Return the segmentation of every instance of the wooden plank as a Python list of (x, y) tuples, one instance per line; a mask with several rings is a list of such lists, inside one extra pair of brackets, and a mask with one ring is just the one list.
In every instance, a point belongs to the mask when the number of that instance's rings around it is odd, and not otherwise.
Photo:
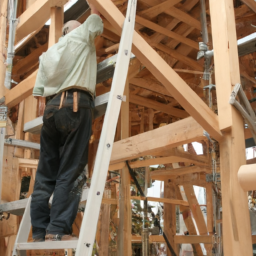
[[(146, 132), (114, 143), (111, 159), (111, 164), (117, 163), (126, 160), (137, 158), (140, 156), (155, 154), (164, 150), (167, 150), (190, 142), (203, 140), (205, 138), (203, 134), (203, 128), (191, 117), (170, 124), (151, 131)], [(186, 136), (183, 135), (186, 134)]]
[(248, 209), (248, 201), (247, 194), (244, 192), (239, 184), (237, 174), (239, 168), (246, 163), (245, 154), (244, 131), (244, 123), (240, 114), (231, 106), (227, 100), (230, 96), (233, 87), (236, 83), (240, 83), (239, 65), (237, 45), (236, 27), (234, 14), (233, 1), (229, 0), (224, 1), (218, 0), (209, 0), (210, 6), (212, 30), (215, 67), (215, 77), (219, 110), (218, 110), (220, 130), (226, 129), (227, 131), (223, 139), (220, 144), (220, 165), (222, 184), (221, 191), (222, 189), (223, 231), (224, 254), (237, 256), (244, 255), (252, 255), (250, 221)]
[(173, 116), (181, 118), (185, 118), (189, 116), (188, 115), (186, 112), (186, 111), (172, 107), (171, 107), (166, 104), (161, 103), (154, 100), (153, 100), (139, 96), (138, 95), (130, 94), (130, 103), (131, 103), (149, 108), (153, 108), (154, 109), (170, 115)]
[(47, 21), (50, 17), (51, 13), (51, 7), (62, 7), (69, 0), (41, 0), (33, 3), (19, 18), (19, 22), (16, 31), (16, 36), (15, 38), (16, 42), (17, 42), (40, 27), (42, 27)]
[(174, 177), (175, 176), (185, 175), (187, 174), (204, 172), (207, 173), (211, 173), (211, 168), (207, 167), (193, 166), (187, 166), (189, 167), (184, 167), (176, 169), (172, 169), (160, 170), (154, 171), (150, 173), (151, 178), (155, 180), (159, 180), (170, 179)]
[(213, 238), (212, 236), (204, 235), (205, 236), (201, 235), (190, 235), (186, 236), (180, 235), (176, 235), (174, 239), (175, 243), (178, 244), (199, 244), (197, 243), (212, 244), (213, 242)]
[[(162, 235), (150, 235), (149, 238), (149, 242), (152, 243), (165, 243), (165, 241)], [(140, 242), (141, 244), (142, 240), (141, 236), (134, 236), (133, 234), (132, 239), (132, 241), (133, 243)]]
[(183, 200), (172, 199), (168, 198), (163, 198), (149, 197), (135, 196), (131, 196), (131, 200), (143, 200), (147, 199), (147, 201), (158, 202), (160, 202), (169, 204), (178, 205), (189, 206), (188, 202)]
[(256, 2), (253, 0), (240, 0), (245, 4), (251, 9), (255, 12), (256, 12)]
[[(220, 140), (222, 135), (219, 129), (218, 118), (210, 109), (186, 83), (181, 78), (148, 44), (136, 31), (133, 38), (133, 52), (136, 56), (148, 69), (166, 88), (175, 98), (189, 114), (195, 118), (209, 134), (215, 138), (215, 139)], [(91, 0), (99, 10), (110, 22), (120, 35), (122, 26), (124, 21), (124, 17), (114, 4), (110, 1), (96, 0)]]

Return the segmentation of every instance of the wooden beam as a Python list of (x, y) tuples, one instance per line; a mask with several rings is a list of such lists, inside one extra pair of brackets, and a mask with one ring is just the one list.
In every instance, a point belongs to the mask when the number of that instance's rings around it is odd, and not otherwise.
[[(184, 222), (190, 235), (197, 235), (197, 232), (196, 227), (194, 221), (192, 217), (191, 211), (188, 207), (180, 206), (180, 211), (182, 214)], [(200, 244), (192, 244), (193, 248), (195, 251), (196, 255), (201, 256), (203, 256), (203, 252), (201, 247)], [(179, 186), (176, 187), (177, 199), (182, 199), (181, 191)]]
[(176, 235), (174, 239), (175, 243), (178, 244), (199, 244), (197, 243), (212, 244), (213, 242), (213, 237), (208, 235), (190, 235), (186, 236), (182, 235)]
[(53, 7), (51, 7), (51, 16), (50, 14), (51, 21), (49, 33), (49, 47), (50, 47), (56, 43), (57, 43), (59, 39), (62, 35), (62, 31), (64, 16), (64, 12), (63, 7), (59, 7), (55, 6)]
[(188, 202), (183, 200), (172, 199), (168, 198), (163, 198), (149, 197), (135, 196), (131, 196), (131, 200), (145, 200), (155, 202), (160, 202), (170, 204), (178, 205), (189, 206)]
[(157, 49), (162, 51), (168, 54), (172, 57), (179, 61), (183, 62), (185, 64), (193, 69), (198, 70), (203, 70), (203, 67), (196, 61), (184, 55), (169, 47), (165, 46), (165, 45), (160, 43), (156, 44), (154, 43), (150, 43), (150, 45), (157, 48)]
[(159, 14), (165, 11), (171, 7), (175, 5), (181, 1), (182, 0), (174, 0), (176, 1), (170, 0), (168, 0), (164, 2), (159, 4), (155, 5), (152, 7), (140, 12), (140, 15), (147, 17), (148, 19), (152, 19), (158, 15)]
[(13, 107), (26, 98), (31, 95), (34, 87), (37, 74), (38, 70), (37, 70), (34, 72), (27, 78), (21, 82), (16, 86), (12, 89), (8, 91), (5, 95), (5, 103), (8, 107), (9, 108)]
[(168, 157), (161, 157), (155, 158), (139, 161), (130, 162), (129, 164), (131, 167), (132, 168), (139, 168), (154, 165), (158, 165), (162, 164), (162, 165), (166, 164), (182, 162), (191, 163), (204, 166), (209, 166), (209, 167), (211, 166), (203, 162), (196, 160), (194, 160), (190, 158), (186, 158), (186, 156), (182, 157), (178, 156), (170, 156)]
[(22, 39), (26, 36), (44, 25), (50, 17), (51, 13), (51, 7), (62, 7), (69, 0), (41, 0), (33, 3), (19, 18), (19, 22), (16, 31), (16, 35), (15, 39), (17, 43), (19, 41)]
[(174, 176), (187, 175), (185, 174), (198, 173), (202, 172), (205, 173), (211, 173), (211, 168), (206, 167), (194, 166), (188, 166), (190, 167), (185, 167), (174, 169), (159, 170), (151, 172), (150, 175), (152, 179), (157, 180), (164, 180), (169, 178), (170, 179), (174, 177)]
[[(120, 218), (118, 232), (119, 236), (118, 241), (118, 253), (119, 255), (123, 254), (125, 256), (129, 256), (132, 254), (131, 235), (131, 229), (132, 225), (131, 223), (132, 219), (131, 214), (131, 199), (130, 186), (131, 182), (128, 167), (124, 165), (121, 170), (121, 176), (120, 195), (119, 200)], [(129, 82), (128, 77), (125, 86), (124, 95), (127, 95), (126, 102), (122, 102), (121, 109), (121, 139), (125, 139), (129, 138), (129, 100), (130, 102), (129, 95)]]
[[(168, 90), (190, 115), (194, 117), (211, 136), (218, 140), (222, 139), (222, 135), (219, 129), (218, 118), (210, 109), (200, 98), (184, 81), (148, 44), (136, 31), (133, 37), (133, 47), (132, 51), (136, 56), (148, 69), (166, 88)], [(105, 1), (101, 0), (92, 0), (93, 3), (99, 10), (110, 22), (118, 32), (120, 35), (124, 20), (124, 16), (110, 0)]]
[(240, 82), (239, 62), (237, 44), (236, 27), (234, 13), (233, 0), (209, 0), (210, 7), (213, 42), (214, 54), (215, 76), (218, 105), (219, 124), (221, 130), (226, 130), (224, 138), (220, 143), (220, 165), (222, 184), (221, 188), (222, 192), (223, 226), (223, 236), (224, 254), (236, 256), (245, 255), (252, 255), (250, 220), (248, 209), (248, 200), (247, 195), (240, 186), (238, 180), (237, 173), (241, 165), (246, 164), (245, 153), (244, 124), (242, 116), (229, 104), (228, 100), (231, 94), (232, 89), (235, 84)]
[(206, 175), (203, 173), (195, 173), (191, 174), (188, 174), (180, 176), (177, 176), (175, 180), (176, 185), (184, 185), (182, 186), (189, 185), (187, 186), (193, 185), (205, 187), (207, 183), (206, 180)]
[(256, 2), (253, 0), (240, 0), (245, 4), (256, 13)]
[(120, 37), (111, 31), (105, 28), (104, 27), (103, 33), (100, 35), (103, 37), (110, 40), (111, 41), (115, 42), (116, 43), (120, 42)]
[[(172, 30), (176, 28), (178, 24), (180, 24), (177, 29), (176, 30), (177, 33), (182, 34), (185, 36), (187, 36), (187, 34), (181, 33), (178, 31), (180, 27), (184, 25), (188, 27), (188, 25), (184, 23), (181, 24), (180, 20), (179, 20), (175, 18), (168, 21), (163, 20), (161, 23), (162, 26), (169, 30)], [(191, 1), (186, 1), (182, 6), (183, 11), (188, 12), (192, 10), (195, 7), (199, 0), (189, 0)], [(166, 37), (158, 33), (154, 33), (156, 34), (152, 35), (151, 40), (155, 43), (159, 43)], [(172, 47), (173, 49), (176, 47)], [(191, 29), (194, 30), (194, 28)], [(191, 28), (190, 25), (189, 27)], [(169, 44), (168, 45), (169, 47)]]
[[(158, 25), (155, 23), (141, 17), (137, 15), (136, 18), (136, 22), (157, 32), (162, 34), (166, 36), (174, 39), (191, 47), (197, 50), (199, 50), (199, 46), (198, 42), (196, 42), (190, 39), (176, 33)], [(201, 69), (201, 66), (200, 67)]]
[[(196, 198), (194, 190), (193, 185), (184, 185), (184, 191), (185, 191), (188, 202), (189, 202), (190, 208), (193, 214), (193, 217), (195, 221), (200, 235), (207, 235), (208, 233), (208, 232), (205, 220), (201, 209)], [(207, 250), (207, 254), (210, 253), (211, 249), (211, 246), (205, 246), (206, 250)]]
[(170, 96), (172, 95), (167, 91), (165, 87), (151, 79), (139, 78), (134, 78), (130, 80), (130, 83), (142, 88), (165, 95)]
[[(176, 122), (151, 131), (146, 132), (114, 143), (111, 159), (111, 164), (117, 163), (126, 160), (137, 158), (140, 156), (143, 156), (153, 154), (179, 146), (190, 142), (203, 140), (205, 137), (203, 134), (203, 128), (191, 117), (184, 119)], [(186, 136), (183, 135), (186, 134)]]
[[(175, 243), (174, 238), (176, 234), (176, 206), (174, 205), (165, 203), (164, 206), (164, 232), (176, 255), (178, 255), (178, 247)], [(170, 200), (178, 200), (176, 196), (176, 188), (175, 184), (171, 179), (170, 181), (169, 179), (164, 181), (164, 197), (169, 199)], [(173, 256), (172, 252), (169, 250), (167, 250), (167, 256)]]
[(173, 116), (181, 118), (185, 118), (189, 116), (184, 110), (178, 109), (156, 101), (146, 98), (137, 95), (131, 94), (130, 95), (130, 103), (131, 103), (149, 108), (151, 108)]
[[(173, 7), (170, 8), (165, 10), (164, 12), (169, 15), (187, 24), (192, 27), (196, 28), (199, 30), (201, 30), (201, 23), (196, 19), (191, 16), (185, 12), (184, 12), (177, 8)], [(149, 6), (154, 6), (162, 2), (159, 0), (140, 0), (146, 4), (151, 5)]]
[(47, 51), (48, 47), (48, 43), (45, 44), (36, 49), (30, 54), (23, 59), (17, 62), (17, 64), (13, 66), (13, 70), (12, 71), (14, 75), (20, 75), (24, 73), (31, 68), (31, 66), (36, 64), (39, 60), (39, 56), (44, 52)]
[[(150, 235), (149, 238), (149, 242), (152, 243), (165, 243), (165, 241), (162, 235)], [(134, 236), (133, 234), (132, 238), (132, 242), (135, 243), (139, 243), (137, 242), (141, 243), (142, 241), (142, 240), (141, 236)]]

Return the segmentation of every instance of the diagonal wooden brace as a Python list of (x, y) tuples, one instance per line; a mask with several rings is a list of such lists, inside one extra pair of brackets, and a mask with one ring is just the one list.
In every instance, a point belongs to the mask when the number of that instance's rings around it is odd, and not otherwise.
[[(232, 105), (240, 112), (252, 133), (255, 144), (256, 142), (256, 116), (253, 109), (252, 108), (241, 86), (241, 84), (236, 84), (231, 94), (229, 103)], [(239, 101), (236, 98), (238, 95)]]

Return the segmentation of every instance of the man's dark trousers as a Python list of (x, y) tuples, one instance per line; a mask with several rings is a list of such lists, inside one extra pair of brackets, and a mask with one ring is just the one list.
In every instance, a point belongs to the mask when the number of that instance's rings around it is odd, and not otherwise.
[[(31, 217), (33, 237), (35, 239), (43, 238), (46, 234), (56, 234), (63, 235), (72, 233), (72, 223), (74, 222), (77, 212), (83, 185), (85, 181), (84, 169), (88, 161), (88, 145), (91, 134), (93, 101), (90, 95), (86, 92), (78, 90), (78, 112), (73, 112), (73, 90), (67, 90), (65, 94), (62, 108), (59, 109), (61, 93), (48, 102), (43, 117), (43, 126), (41, 131), (40, 146), (40, 157), (35, 182), (34, 191), (32, 195), (31, 208)], [(53, 192), (54, 194), (51, 209), (49, 208), (48, 203)]]

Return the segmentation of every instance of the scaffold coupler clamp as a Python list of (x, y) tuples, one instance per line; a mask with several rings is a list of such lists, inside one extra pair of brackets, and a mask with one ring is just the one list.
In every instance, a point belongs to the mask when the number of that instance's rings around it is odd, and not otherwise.
[(6, 127), (7, 119), (7, 113), (8, 109), (7, 106), (3, 105), (0, 105), (0, 128), (5, 127)]
[[(231, 94), (229, 103), (232, 105), (240, 112), (248, 126), (251, 131), (255, 144), (256, 142), (256, 117), (255, 113), (250, 104), (242, 88), (241, 83), (240, 85), (239, 83), (235, 85), (233, 90)], [(238, 97), (239, 101), (237, 99)]]
[(10, 216), (10, 213), (8, 213), (0, 211), (0, 221), (4, 220), (2, 219), (8, 220)]

